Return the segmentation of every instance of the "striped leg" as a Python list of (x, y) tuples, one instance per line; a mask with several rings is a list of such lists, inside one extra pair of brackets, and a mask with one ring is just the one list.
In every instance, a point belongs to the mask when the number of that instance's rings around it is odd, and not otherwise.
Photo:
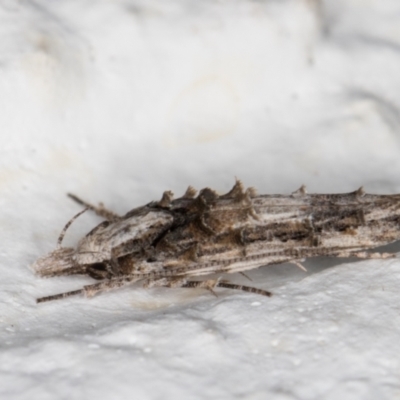
[(272, 293), (268, 291), (256, 288), (243, 285), (229, 283), (224, 281), (209, 280), (207, 281), (189, 281), (183, 285), (183, 287), (194, 288), (202, 287), (206, 288), (210, 290), (216, 287), (226, 288), (236, 290), (241, 290), (247, 292), (258, 294), (269, 297), (272, 296)]

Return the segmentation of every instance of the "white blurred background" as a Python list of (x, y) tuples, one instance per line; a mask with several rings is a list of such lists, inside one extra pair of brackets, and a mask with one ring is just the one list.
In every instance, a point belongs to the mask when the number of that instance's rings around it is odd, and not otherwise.
[[(400, 5), (399, 1), (319, 0), (212, 1), (174, 0), (26, 1), (4, 0), (0, 2), (0, 348), (0, 396), (8, 399), (71, 398), (123, 399), (135, 395), (137, 399), (179, 398), (314, 399), (392, 399), (400, 393), (398, 350), (399, 302), (396, 283), (400, 280), (400, 265), (394, 261), (354, 263), (323, 269), (340, 263), (320, 260), (309, 263), (309, 276), (288, 265), (252, 272), (253, 284), (277, 291), (272, 300), (224, 290), (217, 299), (202, 291), (130, 288), (91, 299), (73, 299), (37, 306), (34, 298), (79, 287), (88, 280), (72, 278), (45, 280), (35, 277), (28, 266), (38, 257), (53, 249), (60, 229), (79, 208), (64, 195), (70, 191), (94, 203), (101, 201), (119, 213), (160, 197), (167, 188), (179, 196), (190, 184), (198, 189), (207, 186), (224, 193), (233, 185), (235, 176), (262, 193), (289, 193), (306, 183), (309, 192), (350, 192), (363, 185), (368, 192), (391, 193), (400, 192)], [(72, 245), (100, 219), (85, 214), (69, 231), (65, 243)]]

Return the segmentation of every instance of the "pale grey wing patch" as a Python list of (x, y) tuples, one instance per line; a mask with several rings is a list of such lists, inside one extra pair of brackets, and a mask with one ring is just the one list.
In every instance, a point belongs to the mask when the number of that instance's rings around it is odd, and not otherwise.
[[(98, 263), (115, 257), (114, 250), (132, 240), (136, 240), (139, 245), (141, 241), (145, 241), (147, 237), (151, 236), (152, 231), (159, 232), (163, 227), (171, 225), (173, 221), (173, 217), (169, 214), (158, 211), (149, 211), (140, 218), (134, 217), (118, 221), (116, 223), (102, 227), (95, 231), (95, 235), (89, 235), (83, 238), (78, 244), (74, 260), (80, 264), (85, 264)], [(123, 253), (118, 255), (118, 257), (123, 256)]]

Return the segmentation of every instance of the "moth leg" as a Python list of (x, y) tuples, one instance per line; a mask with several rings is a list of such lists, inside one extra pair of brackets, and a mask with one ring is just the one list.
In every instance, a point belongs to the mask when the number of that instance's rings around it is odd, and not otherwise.
[(240, 274), (250, 281), (252, 282), (253, 281), (248, 275), (243, 272), (239, 272), (239, 274)]
[(269, 297), (271, 297), (273, 293), (266, 290), (256, 288), (243, 285), (234, 284), (224, 281), (219, 281), (216, 286), (235, 290), (241, 290), (247, 292), (258, 294)]
[(182, 287), (189, 287), (194, 288), (201, 287), (205, 287), (208, 289), (208, 285), (212, 284), (213, 281), (213, 287), (219, 287), (231, 289), (236, 290), (241, 290), (247, 292), (258, 294), (269, 297), (271, 297), (272, 293), (268, 291), (256, 288), (243, 285), (234, 284), (224, 281), (218, 281), (212, 280), (214, 281), (208, 280), (210, 281), (189, 281)]
[(144, 282), (142, 286), (147, 289), (149, 288), (166, 286), (168, 280), (166, 279), (168, 278), (160, 278), (162, 279), (151, 280), (149, 279)]
[(182, 286), (182, 287), (189, 288), (204, 288), (208, 290), (216, 297), (218, 297), (218, 296), (214, 290), (214, 288), (218, 286), (219, 279), (213, 279), (215, 280), (195, 281), (186, 281)]
[(106, 291), (121, 287), (139, 280), (129, 276), (124, 277), (105, 280), (100, 282), (96, 284), (88, 285), (84, 286), (83, 290), (86, 297), (92, 297), (100, 292)]
[(196, 281), (192, 281), (188, 282), (186, 278), (179, 277), (177, 278), (165, 278), (157, 279), (152, 281), (148, 280), (143, 286), (147, 288), (158, 287), (165, 287), (174, 288), (185, 287), (196, 288), (200, 287), (208, 290), (218, 298), (217, 294), (213, 290), (216, 285), (218, 281), (216, 280)]
[(161, 278), (159, 279), (151, 280), (147, 280), (143, 285), (143, 287), (148, 288), (159, 287), (163, 287), (176, 288), (184, 286), (184, 285), (187, 281), (187, 279), (185, 278), (177, 278), (173, 279), (169, 278)]
[(354, 257), (362, 259), (379, 259), (396, 258), (396, 254), (392, 253), (378, 252), (371, 253), (367, 252), (363, 251), (365, 252), (342, 252), (337, 254), (337, 257), (350, 258)]
[(296, 266), (300, 269), (305, 272), (307, 272), (307, 270), (299, 261), (295, 260), (291, 260), (290, 262), (289, 260), (289, 264), (292, 264)]
[(69, 193), (66, 195), (79, 204), (91, 210), (96, 213), (96, 215), (100, 216), (106, 219), (107, 221), (114, 222), (121, 219), (121, 216), (120, 216), (112, 211), (104, 207), (103, 203), (100, 203), (99, 206), (95, 206), (91, 204), (86, 202), (78, 197), (72, 194)]

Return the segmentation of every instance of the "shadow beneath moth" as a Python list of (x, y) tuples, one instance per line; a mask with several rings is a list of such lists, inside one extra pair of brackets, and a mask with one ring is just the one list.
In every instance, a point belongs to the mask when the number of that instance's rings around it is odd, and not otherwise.
[[(120, 216), (100, 205), (95, 207), (73, 195), (68, 195), (85, 208), (67, 223), (60, 235), (56, 249), (33, 264), (33, 268), (39, 276), (48, 277), (67, 275), (86, 275), (100, 281), (77, 290), (36, 299), (38, 303), (82, 294), (90, 297), (100, 292), (140, 282), (146, 287), (182, 287), (189, 288), (202, 287), (214, 293), (214, 289), (220, 287), (245, 291), (271, 297), (270, 291), (234, 284), (220, 278), (200, 280), (196, 277), (213, 274), (240, 273), (263, 266), (290, 262), (303, 269), (301, 262), (307, 258), (320, 256), (368, 258), (395, 258), (395, 253), (371, 252), (365, 251), (400, 240), (400, 195), (380, 195), (366, 194), (361, 188), (354, 192), (341, 194), (308, 194), (304, 186), (289, 195), (257, 195), (253, 187), (246, 190), (238, 179), (232, 189), (222, 196), (207, 187), (198, 193), (190, 186), (182, 197), (174, 199), (171, 191), (164, 192), (161, 200), (129, 211), (126, 215)], [(71, 223), (88, 209), (105, 219), (78, 242), (76, 248), (62, 247), (62, 240)]]

